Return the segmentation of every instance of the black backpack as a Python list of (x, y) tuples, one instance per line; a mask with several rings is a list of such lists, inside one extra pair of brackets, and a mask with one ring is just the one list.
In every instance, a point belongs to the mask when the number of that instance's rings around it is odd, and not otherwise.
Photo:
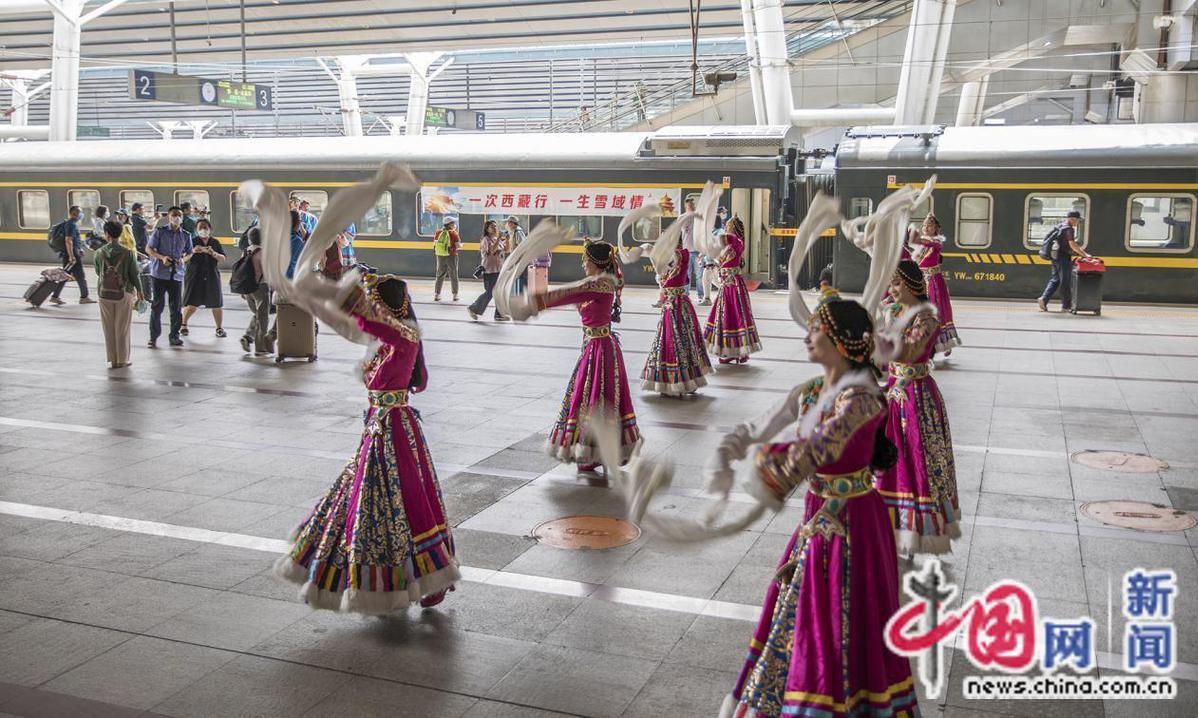
[(259, 287), (259, 283), (256, 278), (252, 259), (254, 252), (262, 250), (258, 249), (253, 251), (247, 251), (233, 264), (230, 281), (230, 289), (235, 293), (243, 295), (254, 293)]
[(1062, 227), (1059, 225), (1053, 228), (1045, 237), (1040, 246), (1039, 251), (1040, 258), (1047, 260), (1054, 260), (1054, 251), (1060, 239), (1062, 232)]
[(49, 228), (47, 236), (47, 242), (50, 248), (57, 252), (66, 252), (66, 229), (67, 219)]

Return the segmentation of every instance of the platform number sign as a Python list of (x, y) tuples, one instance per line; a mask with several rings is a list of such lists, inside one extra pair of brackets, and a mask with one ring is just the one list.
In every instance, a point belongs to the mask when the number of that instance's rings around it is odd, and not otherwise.
[(259, 85), (255, 85), (255, 97), (256, 109), (264, 111), (268, 111), (273, 109), (273, 91), (271, 87)]
[(148, 100), (156, 100), (156, 92), (155, 73), (151, 71), (137, 70), (133, 70), (131, 75), (132, 85), (132, 92), (135, 99)]
[(486, 128), (485, 113), (477, 112), (475, 114), (475, 129), (479, 131), (484, 131)]

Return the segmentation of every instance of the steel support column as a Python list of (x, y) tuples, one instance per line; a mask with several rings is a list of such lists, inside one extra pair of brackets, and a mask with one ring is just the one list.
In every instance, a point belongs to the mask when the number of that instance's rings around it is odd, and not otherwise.
[(431, 66), (445, 54), (441, 52), (416, 52), (403, 55), (411, 67), (409, 95), (406, 116), (407, 120), (405, 134), (410, 135), (419, 135), (424, 133), (424, 125), (430, 86), (433, 80), (453, 63), (453, 57), (443, 63), (435, 70), (431, 70)]
[(754, 114), (756, 124), (766, 124), (766, 115), (762, 85), (761, 71), (753, 9), (751, 0), (741, 0), (741, 6), (745, 46), (748, 57), (748, 65)]
[(959, 126), (974, 126), (979, 124), (983, 116), (989, 80), (989, 75), (980, 80), (967, 82), (962, 87), (955, 124)]
[(784, 0), (751, 0), (760, 64), (760, 72), (766, 125), (786, 125), (791, 123), (791, 115), (794, 107), (782, 6)]
[(49, 140), (54, 141), (75, 141), (77, 133), (81, 33), (84, 25), (123, 4), (127, 0), (111, 0), (95, 10), (84, 14), (83, 10), (86, 0), (43, 0), (54, 14), (51, 72), (50, 123)]
[(915, 0), (913, 8), (896, 99), (896, 125), (930, 124), (934, 122), (951, 30), (956, 7), (956, 0)]

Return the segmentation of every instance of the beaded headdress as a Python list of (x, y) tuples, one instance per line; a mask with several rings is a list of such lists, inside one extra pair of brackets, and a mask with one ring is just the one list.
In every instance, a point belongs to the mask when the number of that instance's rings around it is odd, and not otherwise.
[(379, 286), (389, 280), (403, 281), (397, 275), (389, 274), (379, 274), (372, 273), (363, 275), (362, 283), (368, 297), (377, 304), (390, 310), (397, 319), (408, 319), (411, 315), (409, 294), (405, 291), (401, 306), (397, 309), (392, 307), (383, 299), (379, 290)]
[(822, 282), (820, 288), (820, 300), (816, 310), (812, 315), (809, 326), (820, 325), (841, 355), (850, 360), (859, 364), (868, 363), (874, 350), (873, 334), (867, 330), (860, 339), (851, 337), (847, 331), (839, 326), (833, 314), (832, 305), (843, 301), (836, 289), (826, 282)]
[(900, 262), (895, 271), (895, 275), (908, 290), (917, 297), (921, 297), (927, 295), (927, 285), (921, 270), (917, 276), (912, 276), (908, 271), (904, 271), (904, 263)]

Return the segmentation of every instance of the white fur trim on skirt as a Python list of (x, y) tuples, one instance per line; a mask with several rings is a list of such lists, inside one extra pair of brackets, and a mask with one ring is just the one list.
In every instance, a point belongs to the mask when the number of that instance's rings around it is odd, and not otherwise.
[(757, 343), (735, 347), (716, 347), (714, 339), (707, 341), (709, 349), (714, 355), (721, 359), (735, 359), (747, 357), (754, 353), (762, 351), (762, 347), (761, 343)]
[(403, 609), (425, 597), (448, 589), (461, 580), (461, 573), (456, 562), (412, 582), (402, 591), (364, 591), (351, 588), (343, 591), (330, 591), (322, 589), (308, 579), (308, 572), (285, 555), (276, 560), (273, 570), (275, 576), (291, 583), (300, 584), (299, 597), (313, 609), (327, 610), (368, 615), (386, 615)]
[(961, 531), (958, 523), (954, 522), (946, 525), (944, 535), (922, 535), (914, 531), (904, 529), (896, 531), (896, 540), (898, 553), (906, 555), (921, 554), (929, 554), (938, 555), (951, 553), (951, 541), (961, 537)]
[[(601, 459), (598, 455), (595, 447), (585, 442), (578, 442), (568, 445), (558, 445), (546, 442), (546, 453), (563, 463), (596, 464), (601, 463)], [(632, 444), (621, 444), (621, 463), (627, 462), (643, 443), (643, 437)]]
[(693, 380), (687, 380), (674, 384), (644, 380), (642, 382), (642, 389), (645, 391), (656, 392), (669, 395), (682, 395), (693, 392), (707, 385), (707, 381), (705, 376), (701, 375)]

